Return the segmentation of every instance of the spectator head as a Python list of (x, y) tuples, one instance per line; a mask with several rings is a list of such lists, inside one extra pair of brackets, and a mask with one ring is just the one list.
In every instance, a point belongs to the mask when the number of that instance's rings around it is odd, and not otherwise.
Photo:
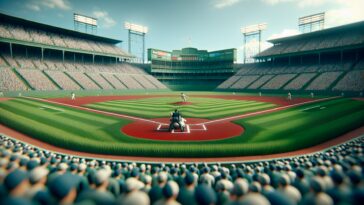
[(270, 185), (270, 179), (269, 175), (268, 175), (264, 173), (260, 175), (259, 178), (259, 182), (260, 182), (262, 186)]
[(195, 190), (195, 198), (198, 204), (201, 205), (212, 205), (216, 204), (217, 199), (216, 196), (215, 192), (210, 186), (205, 184), (200, 184)]
[(299, 169), (296, 170), (296, 176), (300, 179), (304, 178), (304, 171), (303, 170), (299, 168)]
[(64, 162), (60, 163), (57, 167), (58, 171), (63, 172), (67, 171), (68, 165), (65, 163)]
[(173, 181), (168, 181), (165, 186), (164, 185), (162, 192), (163, 190), (163, 194), (166, 199), (175, 198), (173, 199), (177, 198), (179, 191), (179, 187), (177, 183)]
[(43, 167), (37, 167), (35, 168), (31, 171), (29, 176), (29, 180), (31, 184), (35, 184), (41, 181), (41, 179), (43, 183), (45, 183), (47, 178), (48, 173), (49, 173), (48, 169), (47, 169)]
[(258, 182), (254, 182), (250, 185), (249, 189), (250, 191), (256, 193), (260, 193), (261, 191), (261, 186)]
[(127, 179), (125, 183), (126, 183), (127, 192), (130, 192), (142, 189), (144, 186), (144, 184), (140, 181), (137, 179), (133, 177), (131, 177)]
[(164, 172), (160, 172), (158, 176), (158, 183), (162, 184), (166, 182), (167, 182), (168, 177), (166, 173)]
[(150, 200), (148, 196), (145, 192), (140, 191), (136, 191), (128, 194), (127, 197), (121, 198), (121, 200), (119, 200), (117, 204), (128, 205), (148, 205), (150, 204)]
[(184, 181), (186, 185), (190, 185), (194, 184), (195, 180), (194, 176), (190, 172), (186, 172), (186, 174), (184, 180)]
[(15, 169), (6, 176), (4, 180), (4, 185), (10, 195), (15, 196), (22, 196), (26, 190), (29, 184), (28, 177), (27, 173), (24, 171), (19, 169)]
[(232, 194), (238, 196), (236, 197), (240, 197), (248, 193), (249, 189), (249, 187), (248, 182), (244, 179), (240, 179), (240, 178), (236, 180), (235, 179), (234, 186), (232, 192)]
[(133, 177), (138, 178), (140, 174), (140, 171), (138, 167), (136, 167), (132, 169), (130, 176)]
[(279, 179), (279, 185), (283, 187), (288, 186), (286, 185), (290, 185), (291, 181), (290, 183), (290, 179), (288, 175), (287, 174), (283, 174)]
[(274, 191), (265, 194), (266, 198), (267, 198), (271, 205), (295, 205), (295, 203), (291, 200), (281, 193), (276, 191)]
[(77, 192), (76, 189), (79, 183), (79, 177), (66, 173), (68, 174), (59, 175), (52, 179), (49, 186), (49, 189), (52, 194), (59, 202), (64, 203), (73, 203), (76, 197)]
[(111, 174), (111, 171), (106, 169), (101, 169), (97, 171), (95, 175), (95, 184), (98, 188), (99, 187), (103, 185), (107, 186), (109, 178)]
[(311, 190), (315, 193), (319, 193), (324, 191), (324, 186), (325, 188), (324, 182), (322, 181), (323, 180), (317, 177), (313, 177), (310, 181), (310, 186)]

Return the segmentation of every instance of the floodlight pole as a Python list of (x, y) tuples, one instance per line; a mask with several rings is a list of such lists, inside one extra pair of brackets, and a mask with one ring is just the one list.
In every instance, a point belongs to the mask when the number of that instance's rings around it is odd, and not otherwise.
[(139, 55), (139, 60), (142, 60), (142, 63), (145, 63), (145, 38), (147, 31), (148, 33), (148, 28), (144, 26), (139, 25), (130, 23), (125, 21), (124, 28), (128, 30), (128, 51), (131, 55), (132, 51), (132, 36), (136, 36), (140, 38), (141, 38), (142, 46), (141, 59)]

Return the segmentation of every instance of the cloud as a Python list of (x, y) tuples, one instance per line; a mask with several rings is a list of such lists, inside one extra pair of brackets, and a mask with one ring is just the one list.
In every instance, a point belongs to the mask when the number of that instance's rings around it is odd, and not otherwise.
[(364, 1), (362, 0), (353, 0), (349, 1), (341, 0), (336, 0), (337, 8), (338, 9), (334, 9), (328, 10), (325, 14), (325, 27), (332, 27), (341, 25), (355, 22), (364, 20), (364, 13), (362, 9), (363, 7), (364, 9)]
[(33, 0), (26, 4), (26, 8), (27, 8), (34, 11), (39, 11), (43, 9), (56, 9), (65, 10), (69, 10), (71, 9), (70, 2), (69, 4), (68, 0), (42, 0), (36, 1), (38, 0)]
[[(253, 39), (249, 41), (246, 44), (247, 57), (253, 57), (249, 55), (253, 54), (254, 55), (257, 51), (259, 47), (259, 42), (257, 39)], [(243, 63), (244, 61), (244, 48), (245, 50), (244, 44), (237, 48), (237, 63)], [(261, 41), (260, 44), (261, 48), (261, 52), (273, 46), (274, 45), (270, 43), (265, 41)]]
[(325, 11), (325, 27), (327, 28), (364, 20), (364, 13), (362, 8), (364, 8), (364, 0), (260, 0), (267, 4), (272, 6), (285, 3), (291, 3), (302, 9), (311, 7), (315, 7), (319, 8), (325, 4), (325, 8), (331, 8)]
[(279, 4), (286, 3), (295, 3), (298, 7), (303, 8), (311, 7), (315, 7), (323, 5), (323, 4), (328, 2), (330, 0), (260, 0), (263, 2), (269, 5), (273, 5), (272, 6)]
[(220, 9), (227, 7), (229, 7), (235, 4), (240, 2), (242, 0), (216, 0), (214, 3), (214, 7)]
[(279, 38), (288, 37), (288, 36), (292, 36), (300, 34), (300, 32), (296, 29), (285, 29), (280, 33), (272, 34), (269, 38), (268, 36), (268, 40)]
[(93, 16), (97, 18), (97, 19), (99, 19), (97, 20), (102, 22), (101, 26), (105, 28), (109, 28), (114, 26), (115, 24), (116, 26), (116, 21), (110, 16), (108, 12), (104, 11), (94, 11), (93, 14)]
[(26, 7), (31, 10), (34, 11), (40, 11), (41, 9), (39, 5), (31, 4), (27, 4)]

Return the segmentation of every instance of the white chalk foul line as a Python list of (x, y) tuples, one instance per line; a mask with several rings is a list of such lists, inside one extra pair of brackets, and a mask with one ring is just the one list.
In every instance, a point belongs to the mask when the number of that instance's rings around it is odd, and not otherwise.
[[(342, 97), (340, 96), (333, 96), (335, 97), (323, 98), (311, 101), (304, 102), (290, 105), (278, 107), (266, 110), (250, 113), (224, 118), (217, 119), (202, 123), (190, 124), (191, 125), (203, 125), (215, 123), (223, 121), (232, 120), (243, 118), (260, 114), (262, 114), (278, 110), (281, 110), (306, 104), (317, 102), (334, 99)], [(93, 112), (100, 113), (129, 119), (138, 120), (151, 123), (158, 124), (167, 125), (169, 124), (146, 119), (120, 114), (104, 111), (89, 108), (85, 107), (72, 105), (43, 99), (30, 97), (24, 97), (22, 98), (27, 98), (45, 102), (62, 105), (65, 106), (77, 108), (83, 110), (88, 110)]]
[(243, 118), (260, 114), (262, 114), (278, 110), (282, 110), (285, 109), (302, 105), (312, 103), (317, 102), (334, 99), (342, 97), (340, 96), (335, 96), (333, 97), (323, 98), (311, 101), (303, 102), (295, 104), (284, 106), (274, 108), (266, 110), (259, 111), (251, 113), (244, 114), (230, 117), (217, 119), (202, 123), (194, 124), (195, 125), (203, 125), (210, 124), (223, 121), (232, 120)]
[(39, 98), (27, 97), (22, 97), (25, 98), (32, 99), (34, 100), (46, 102), (54, 104), (62, 105), (64, 106), (76, 108), (83, 110), (86, 110), (98, 113), (102, 113), (105, 114), (119, 117), (124, 118), (130, 119), (143, 121), (146, 122), (158, 124), (167, 125), (166, 123), (163, 123), (155, 121), (142, 118), (135, 117), (126, 115), (120, 114), (104, 111), (93, 109), (85, 107), (77, 106), (63, 103), (47, 100)]

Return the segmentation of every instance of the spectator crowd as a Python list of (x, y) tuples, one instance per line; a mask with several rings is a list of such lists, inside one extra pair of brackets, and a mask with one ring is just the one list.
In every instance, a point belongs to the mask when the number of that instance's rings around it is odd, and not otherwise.
[(0, 136), (0, 204), (6, 205), (21, 204), (105, 204), (146, 205), (150, 204), (215, 205), (225, 204), (230, 205), (240, 204), (245, 205), (257, 204), (262, 205), (331, 205), (360, 204), (364, 201), (363, 158), (364, 138), (358, 138), (324, 151), (312, 154), (273, 160), (242, 163), (216, 164), (199, 163), (191, 164), (180, 163), (164, 164), (149, 164), (91, 159), (55, 153), (20, 142), (6, 136)]

